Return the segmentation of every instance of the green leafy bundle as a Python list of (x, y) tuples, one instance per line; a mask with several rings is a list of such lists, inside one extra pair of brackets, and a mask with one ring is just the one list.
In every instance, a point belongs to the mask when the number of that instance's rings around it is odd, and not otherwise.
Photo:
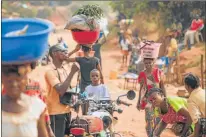
[(99, 18), (103, 17), (103, 10), (97, 5), (84, 5), (84, 6), (76, 11), (73, 15), (73, 16), (82, 14), (87, 16), (88, 17), (92, 17), (97, 19), (101, 19)]

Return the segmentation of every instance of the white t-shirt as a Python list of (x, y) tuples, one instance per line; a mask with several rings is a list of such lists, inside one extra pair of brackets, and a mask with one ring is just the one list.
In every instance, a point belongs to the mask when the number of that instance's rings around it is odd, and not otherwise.
[[(106, 86), (102, 84), (101, 84), (97, 86), (94, 86), (90, 85), (86, 87), (85, 91), (87, 95), (87, 99), (92, 99), (97, 102), (101, 100), (110, 100), (110, 96), (108, 90)], [(95, 108), (96, 106), (96, 104), (95, 103), (91, 101), (92, 102), (89, 102), (88, 114), (92, 114), (92, 108)]]
[(128, 50), (129, 48), (129, 43), (127, 39), (124, 41), (125, 40), (121, 40), (120, 44), (122, 48), (122, 50)]
[(110, 97), (107, 87), (103, 84), (99, 84), (101, 85), (95, 86), (90, 85), (86, 87), (85, 92), (87, 93), (87, 97), (88, 99), (92, 99), (96, 101), (99, 101), (101, 99), (110, 99)]

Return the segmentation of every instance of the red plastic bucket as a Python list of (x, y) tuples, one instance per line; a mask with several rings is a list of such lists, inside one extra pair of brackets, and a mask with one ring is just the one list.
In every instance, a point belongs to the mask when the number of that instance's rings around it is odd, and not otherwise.
[(92, 44), (96, 42), (99, 37), (99, 35), (100, 31), (98, 30), (94, 31), (71, 31), (72, 33), (73, 39), (79, 44)]

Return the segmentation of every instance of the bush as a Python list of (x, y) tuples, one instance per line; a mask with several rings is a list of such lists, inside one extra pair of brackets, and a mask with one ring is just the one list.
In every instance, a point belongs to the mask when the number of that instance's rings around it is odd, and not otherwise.
[(40, 18), (47, 18), (51, 15), (52, 11), (53, 10), (49, 8), (46, 8), (39, 10), (37, 14), (37, 17)]

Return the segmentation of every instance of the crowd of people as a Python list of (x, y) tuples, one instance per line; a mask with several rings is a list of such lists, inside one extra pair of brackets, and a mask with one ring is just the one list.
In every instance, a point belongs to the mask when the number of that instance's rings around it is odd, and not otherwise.
[[(119, 39), (119, 43), (122, 53), (122, 60), (123, 66), (127, 66), (127, 60), (130, 50), (131, 54), (129, 65), (127, 71), (138, 75), (138, 83), (140, 83), (139, 98), (137, 104), (137, 110), (145, 110), (146, 133), (148, 137), (160, 136), (162, 132), (167, 126), (168, 124), (172, 124), (174, 126), (172, 128), (174, 133), (178, 136), (183, 136), (198, 137), (204, 134), (203, 127), (200, 123), (202, 119), (202, 125), (205, 117), (205, 98), (205, 93), (204, 89), (201, 89), (200, 82), (199, 78), (194, 74), (190, 74), (186, 75), (184, 80), (185, 88), (190, 94), (189, 100), (184, 98), (168, 96), (164, 84), (166, 71), (162, 72), (162, 69), (160, 69), (155, 65), (155, 61), (159, 58), (146, 58), (142, 57), (140, 42), (144, 41), (145, 38), (139, 39), (133, 35), (130, 29), (126, 28), (126, 29), (120, 31)], [(176, 30), (172, 30), (168, 29), (166, 35), (169, 36), (169, 45), (163, 54), (167, 57), (168, 61), (167, 66), (169, 70), (171, 65), (175, 61), (179, 51), (178, 48), (178, 40), (177, 38), (178, 34)], [(200, 18), (197, 16), (192, 22), (191, 26), (188, 30), (185, 35), (185, 41), (189, 41), (187, 40), (190, 39), (190, 43), (185, 43), (185, 48), (188, 45), (194, 44), (194, 37), (198, 43), (199, 41), (199, 32), (204, 26)], [(188, 37), (189, 33), (193, 33), (195, 37), (189, 36)], [(200, 127), (202, 128), (200, 131)], [(191, 49), (191, 47), (188, 48)]]
[[(74, 50), (68, 53), (68, 47), (60, 38), (57, 44), (50, 47), (49, 50), (49, 55), (52, 60), (52, 65), (45, 74), (46, 88), (44, 92), (39, 83), (29, 78), (28, 74), (35, 69), (37, 62), (25, 63), (19, 65), (13, 64), (2, 64), (2, 83), (3, 87), (2, 94), (2, 137), (63, 137), (68, 134), (68, 130), (71, 119), (71, 113), (73, 109), (68, 102), (64, 100), (67, 91), (71, 89), (71, 81), (76, 73), (80, 73), (79, 84), (76, 86), (80, 88), (80, 97), (91, 98), (98, 100), (102, 97), (111, 98), (108, 89), (104, 83), (104, 76), (102, 72), (102, 59), (100, 51), (101, 47), (106, 41), (105, 37), (99, 39), (92, 45), (77, 45)], [(136, 109), (145, 111), (146, 132), (148, 137), (159, 137), (168, 124), (173, 124), (174, 132), (180, 136), (200, 137), (205, 133), (205, 92), (201, 87), (199, 78), (195, 75), (190, 73), (185, 76), (184, 80), (185, 88), (190, 94), (189, 99), (178, 97), (172, 97), (167, 95), (167, 91), (164, 85), (164, 73), (158, 68), (154, 66), (156, 58), (142, 57), (141, 47), (139, 46), (140, 40), (134, 37), (131, 37), (132, 33), (129, 29), (125, 32), (121, 33), (121, 37), (119, 43), (122, 50), (122, 57), (123, 65), (127, 65), (129, 51), (132, 51), (129, 67), (130, 72), (138, 74), (138, 82), (140, 85), (139, 96)], [(83, 115), (87, 115), (90, 111), (90, 104), (85, 104), (81, 106)], [(83, 52), (83, 57), (70, 57), (81, 49)], [(63, 64), (64, 62), (73, 64), (69, 73)], [(89, 55), (92, 50), (96, 51), (93, 57)], [(137, 67), (136, 62), (144, 64)], [(170, 43), (175, 43), (173, 39)], [(70, 98), (74, 101), (76, 98)], [(142, 61), (138, 61), (140, 57)]]

